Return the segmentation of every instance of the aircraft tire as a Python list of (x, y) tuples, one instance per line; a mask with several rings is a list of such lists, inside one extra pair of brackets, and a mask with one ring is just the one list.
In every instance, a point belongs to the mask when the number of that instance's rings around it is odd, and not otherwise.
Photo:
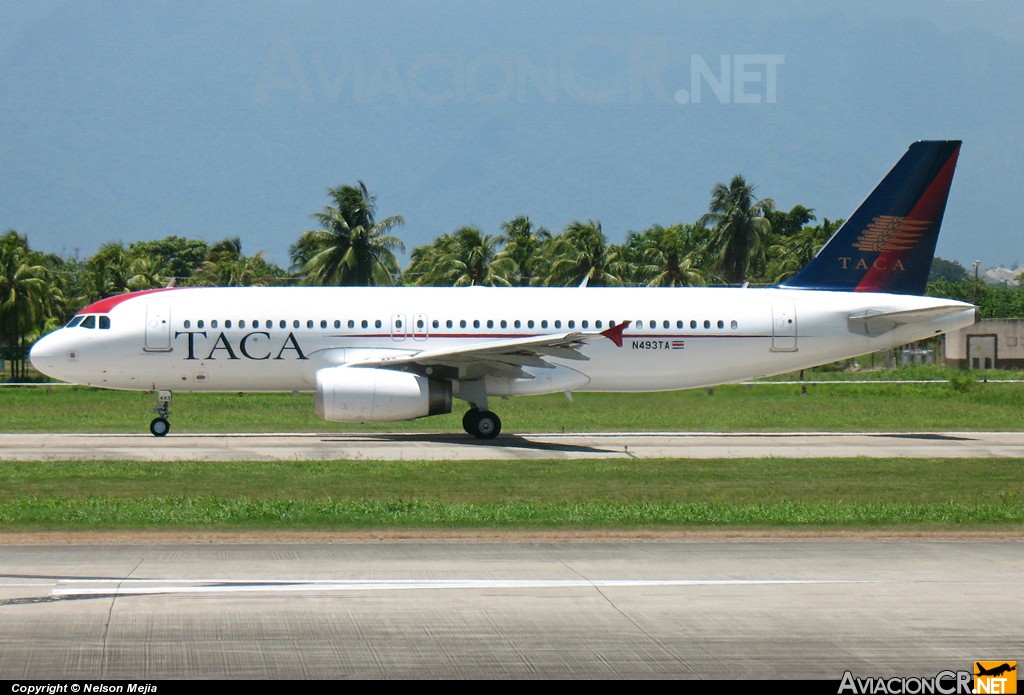
[(170, 423), (164, 418), (155, 418), (150, 425), (150, 430), (153, 435), (159, 437), (166, 436), (170, 429)]
[(483, 439), (492, 439), (497, 437), (501, 430), (501, 422), (499, 417), (494, 413), (490, 411), (481, 411), (476, 417), (473, 434), (477, 437)]
[(476, 436), (476, 421), (480, 412), (477, 408), (472, 408), (464, 414), (462, 422), (465, 431), (469, 434)]

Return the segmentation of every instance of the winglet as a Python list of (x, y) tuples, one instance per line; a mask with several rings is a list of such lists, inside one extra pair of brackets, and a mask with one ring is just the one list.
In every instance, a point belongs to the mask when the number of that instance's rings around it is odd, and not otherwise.
[(626, 321), (601, 332), (601, 334), (614, 342), (616, 346), (620, 348), (623, 347), (623, 332), (628, 327), (631, 322), (630, 321)]

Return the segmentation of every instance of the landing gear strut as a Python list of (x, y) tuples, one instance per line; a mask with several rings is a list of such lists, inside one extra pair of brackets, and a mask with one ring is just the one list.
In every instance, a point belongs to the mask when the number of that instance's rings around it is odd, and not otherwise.
[(153, 410), (159, 416), (151, 421), (150, 428), (151, 433), (155, 436), (161, 437), (166, 435), (170, 430), (170, 424), (168, 419), (170, 415), (170, 404), (172, 396), (171, 391), (159, 391), (157, 399), (158, 406)]
[(463, 426), (467, 433), (481, 439), (491, 439), (497, 437), (501, 430), (501, 422), (499, 417), (493, 412), (486, 410), (482, 411), (474, 407), (468, 411), (463, 418)]

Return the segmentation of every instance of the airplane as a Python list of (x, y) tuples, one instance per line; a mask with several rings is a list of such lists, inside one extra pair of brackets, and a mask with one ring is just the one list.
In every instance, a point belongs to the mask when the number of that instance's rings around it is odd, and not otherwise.
[(158, 437), (168, 434), (172, 392), (314, 392), (316, 412), (327, 421), (398, 421), (452, 412), (453, 397), (469, 404), (462, 423), (467, 433), (484, 440), (497, 437), (503, 423), (489, 408), (490, 398), (563, 392), (642, 392), (708, 387), (803, 369), (929, 338), (976, 322), (976, 306), (958, 301), (923, 296), (961, 141), (918, 141), (911, 147), (808, 265), (791, 279), (770, 288), (422, 287), (160, 288), (111, 297), (89, 304), (61, 328), (41, 338), (31, 349), (30, 361), (41, 372), (56, 379), (100, 388), (156, 392), (157, 406), (149, 431)]
[(998, 666), (988, 669), (981, 667), (979, 662), (975, 662), (977, 670), (976, 676), (992, 676), (997, 677), (1009, 672), (1016, 670), (1016, 665), (1011, 666), (1007, 661)]

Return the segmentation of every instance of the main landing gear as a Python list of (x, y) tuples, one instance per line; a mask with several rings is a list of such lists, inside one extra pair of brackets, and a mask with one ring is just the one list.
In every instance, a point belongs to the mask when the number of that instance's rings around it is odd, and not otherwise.
[(161, 437), (166, 435), (170, 430), (170, 424), (168, 419), (170, 415), (170, 406), (172, 395), (170, 391), (159, 391), (157, 399), (158, 406), (153, 410), (159, 416), (151, 421), (150, 428), (151, 433), (155, 436)]
[(476, 379), (458, 382), (459, 391), (458, 396), (470, 404), (471, 408), (463, 417), (463, 427), (468, 434), (480, 439), (492, 439), (498, 436), (501, 430), (501, 422), (498, 416), (487, 409), (487, 393), (483, 380)]
[(499, 417), (494, 413), (487, 410), (481, 410), (473, 406), (463, 417), (463, 427), (467, 433), (481, 439), (492, 439), (498, 436), (501, 430), (501, 422)]

